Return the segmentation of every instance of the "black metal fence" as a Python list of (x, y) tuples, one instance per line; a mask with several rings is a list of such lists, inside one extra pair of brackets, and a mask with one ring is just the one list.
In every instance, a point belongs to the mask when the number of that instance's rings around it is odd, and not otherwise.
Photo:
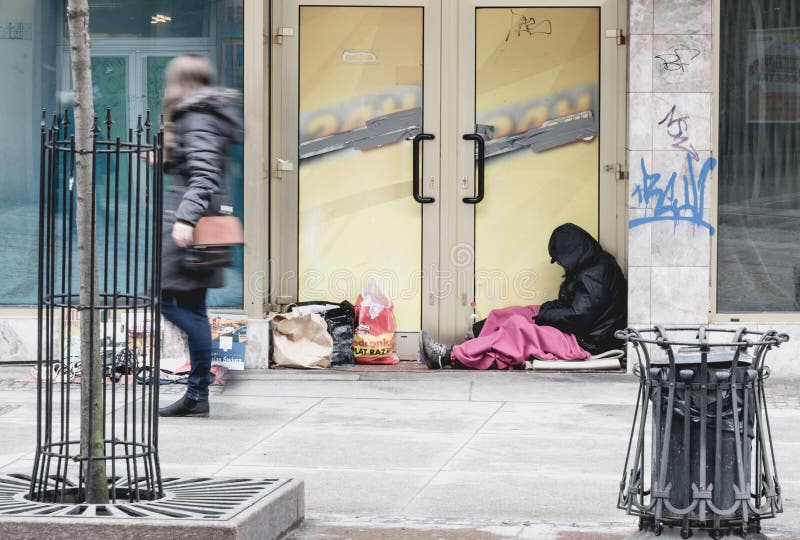
[[(146, 500), (161, 497), (163, 492), (158, 455), (158, 393), (161, 338), (159, 302), (163, 163), (163, 125), (153, 130), (149, 110), (144, 120), (139, 116), (136, 128), (115, 136), (109, 108), (101, 128), (95, 116), (91, 149), (92, 171), (92, 271), (97, 280), (91, 279), (93, 305), (82, 305), (79, 296), (75, 181), (77, 152), (69, 112), (53, 116), (49, 126), (44, 112), (41, 125), (38, 298), (38, 396), (37, 445), (29, 496), (35, 502), (85, 503), (85, 479), (102, 460), (108, 478), (110, 503)], [(103, 379), (102, 396), (89, 395), (89, 400), (102, 399), (104, 456), (88, 456), (81, 449), (79, 433), (81, 422), (91, 422), (92, 411), (81, 415), (80, 377), (91, 377), (100, 365), (81, 365), (81, 343), (78, 320), (83, 312), (99, 330), (99, 340), (89, 338), (89, 358), (102, 358)]]
[(617, 506), (640, 518), (640, 528), (659, 532), (665, 527), (680, 527), (683, 539), (691, 536), (693, 530), (707, 530), (715, 537), (732, 532), (744, 535), (759, 531), (761, 519), (771, 518), (783, 510), (772, 442), (764, 384), (770, 373), (764, 361), (768, 351), (788, 341), (788, 336), (771, 331), (755, 332), (739, 329), (658, 326), (647, 330), (628, 329), (616, 335), (632, 344), (639, 360), (633, 371), (640, 379), (640, 387)]

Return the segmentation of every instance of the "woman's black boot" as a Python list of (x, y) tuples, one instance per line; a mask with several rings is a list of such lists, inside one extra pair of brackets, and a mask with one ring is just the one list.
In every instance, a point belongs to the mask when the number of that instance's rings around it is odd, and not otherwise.
[(199, 402), (184, 396), (169, 406), (159, 409), (159, 417), (183, 417), (187, 416), (208, 417), (210, 408), (208, 402)]

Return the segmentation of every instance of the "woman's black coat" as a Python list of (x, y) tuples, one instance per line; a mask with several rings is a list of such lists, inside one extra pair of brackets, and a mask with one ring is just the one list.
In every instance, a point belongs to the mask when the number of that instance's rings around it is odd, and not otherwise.
[(557, 262), (565, 271), (565, 279), (560, 287), (558, 299), (544, 303), (535, 319), (537, 324), (551, 326), (575, 335), (579, 344), (590, 353), (594, 354), (622, 347), (622, 342), (613, 337), (614, 332), (627, 326), (627, 285), (623, 274), (613, 256), (603, 250), (599, 243), (588, 232), (569, 222), (556, 228), (550, 238), (548, 249), (552, 262)]
[(175, 222), (180, 221), (193, 226), (206, 212), (214, 194), (227, 190), (225, 176), (230, 145), (242, 143), (242, 122), (240, 114), (240, 95), (237, 91), (220, 88), (206, 87), (190, 93), (175, 107), (172, 120), (174, 144), (168, 152), (165, 171), (169, 176), (170, 186), (165, 188), (162, 245), (162, 270), (161, 283), (162, 289), (183, 291), (204, 288), (217, 288), (223, 286), (222, 270), (186, 270), (181, 263), (185, 250), (177, 246), (172, 239), (172, 229)]

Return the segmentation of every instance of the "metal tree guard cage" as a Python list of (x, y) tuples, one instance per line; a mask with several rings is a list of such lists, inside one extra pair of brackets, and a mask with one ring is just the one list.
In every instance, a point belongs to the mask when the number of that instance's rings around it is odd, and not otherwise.
[(774, 331), (756, 332), (741, 329), (657, 326), (646, 330), (626, 329), (616, 336), (631, 343), (638, 359), (633, 372), (641, 379), (617, 507), (639, 517), (640, 528), (661, 532), (665, 526), (680, 527), (682, 538), (688, 538), (695, 529), (708, 531), (714, 538), (733, 531), (743, 535), (760, 531), (760, 521), (783, 511), (763, 383), (770, 373), (765, 361), (767, 351), (789, 340), (788, 336)]
[[(68, 112), (54, 116), (48, 128), (44, 112), (41, 127), (38, 290), (37, 445), (28, 497), (31, 501), (68, 504), (85, 502), (85, 474), (105, 461), (110, 503), (147, 501), (164, 495), (158, 457), (158, 378), (161, 345), (159, 300), (163, 169), (163, 125), (152, 131), (149, 110), (144, 121), (139, 115), (136, 129), (128, 129), (125, 140), (112, 135), (113, 118), (107, 108), (102, 135), (95, 116), (90, 154), (92, 162), (92, 231), (91, 251), (93, 276), (91, 287), (95, 305), (82, 305), (78, 291), (75, 170), (77, 153)], [(103, 456), (82, 456), (79, 433), (81, 422), (92, 421), (81, 417), (80, 386), (72, 384), (83, 374), (90, 377), (96, 365), (81, 366), (79, 329), (75, 324), (80, 313), (85, 311), (99, 328), (99, 343), (89, 338), (91, 358), (103, 358)], [(89, 393), (89, 399), (100, 398)]]

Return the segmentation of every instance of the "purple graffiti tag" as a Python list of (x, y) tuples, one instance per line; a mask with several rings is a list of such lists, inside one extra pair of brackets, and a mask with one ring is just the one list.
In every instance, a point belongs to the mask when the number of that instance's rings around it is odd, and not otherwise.
[(709, 173), (717, 166), (717, 160), (712, 157), (707, 158), (703, 164), (698, 178), (695, 174), (695, 168), (693, 156), (687, 152), (688, 175), (683, 176), (682, 194), (681, 186), (677, 185), (678, 173), (673, 171), (665, 184), (661, 184), (662, 177), (660, 173), (648, 173), (643, 157), (641, 161), (642, 183), (635, 186), (631, 194), (631, 198), (637, 198), (639, 205), (653, 206), (651, 215), (629, 220), (629, 228), (659, 221), (673, 221), (676, 227), (678, 223), (684, 221), (707, 229), (712, 236), (716, 230), (704, 217), (704, 206), (705, 188)]
[(677, 116), (677, 112), (676, 105), (673, 105), (669, 112), (658, 124), (662, 125), (666, 122), (667, 133), (672, 137), (673, 141), (672, 147), (678, 149), (685, 151), (698, 163), (700, 160), (699, 155), (692, 144), (688, 144), (688, 138), (685, 134), (688, 129), (688, 115), (681, 116)]

